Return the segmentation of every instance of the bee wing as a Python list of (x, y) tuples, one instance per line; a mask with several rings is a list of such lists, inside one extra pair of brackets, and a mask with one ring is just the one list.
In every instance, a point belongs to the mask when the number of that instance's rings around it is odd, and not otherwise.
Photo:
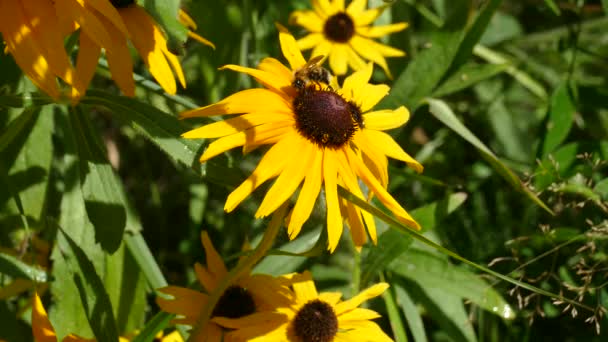
[(312, 67), (316, 65), (322, 60), (323, 60), (325, 56), (324, 55), (320, 55), (318, 56), (313, 57), (305, 64), (304, 68), (308, 68)]

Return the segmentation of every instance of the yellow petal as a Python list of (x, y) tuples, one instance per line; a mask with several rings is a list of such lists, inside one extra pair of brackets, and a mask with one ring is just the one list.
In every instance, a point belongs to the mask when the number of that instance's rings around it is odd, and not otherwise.
[(348, 63), (353, 70), (358, 71), (365, 68), (367, 64), (356, 52), (353, 48), (349, 46), (347, 49), (348, 57)]
[(86, 90), (95, 73), (98, 62), (101, 52), (101, 48), (95, 44), (93, 40), (91, 40), (89, 36), (81, 32), (79, 36), (79, 49), (76, 66), (76, 71), (82, 83), (82, 87), (73, 89), (72, 94), (75, 101), (86, 92)]
[(369, 188), (388, 209), (403, 223), (415, 229), (419, 230), (420, 226), (385, 189), (356, 155), (352, 151), (348, 151), (348, 157), (350, 164), (354, 166), (358, 175)]
[(410, 114), (407, 108), (402, 106), (394, 110), (381, 110), (367, 113), (362, 115), (364, 119), (366, 129), (379, 130), (388, 130), (400, 127), (404, 124), (409, 120)]
[(346, 74), (348, 65), (348, 45), (338, 43), (333, 45), (329, 54), (329, 65), (333, 72), (337, 75), (342, 75)]
[(241, 91), (231, 95), (224, 99), (214, 104), (180, 113), (180, 118), (201, 117), (228, 114), (238, 114), (255, 112), (260, 113), (292, 113), (291, 104), (281, 96), (275, 92), (265, 89), (255, 88)]
[(207, 304), (208, 296), (200, 292), (186, 288), (174, 286), (168, 286), (157, 290), (160, 292), (175, 297), (172, 299), (167, 299), (157, 295), (156, 302), (163, 311), (179, 315), (185, 316), (182, 322), (192, 325), (196, 322), (202, 308)]
[(42, 303), (37, 293), (34, 293), (32, 305), (32, 331), (34, 338), (35, 342), (57, 342), (56, 334)]
[(315, 155), (315, 151), (317, 147), (311, 144), (302, 137), (298, 136), (295, 143), (292, 145), (291, 154), (294, 158), (285, 157), (290, 159), (285, 168), (272, 186), (266, 194), (255, 215), (256, 218), (265, 217), (272, 213), (292, 195), (299, 186), (308, 171), (308, 167)]
[(24, 72), (31, 79), (34, 84), (55, 99), (59, 98), (60, 94), (55, 77), (51, 72), (43, 51), (34, 39), (32, 29), (27, 25), (22, 25), (28, 21), (20, 2), (6, 1), (0, 1), (0, 26), (2, 29), (2, 34), (8, 51), (14, 57), (15, 61)]
[(205, 162), (211, 158), (231, 149), (236, 147), (245, 145), (247, 143), (254, 143), (262, 139), (282, 134), (289, 130), (293, 130), (293, 124), (288, 121), (283, 121), (279, 122), (273, 122), (248, 129), (219, 139), (211, 143), (200, 158), (200, 162)]
[(385, 154), (389, 157), (406, 162), (407, 164), (419, 173), (423, 171), (423, 166), (419, 163), (403, 150), (394, 140), (391, 136), (384, 132), (366, 129), (362, 133), (367, 136), (369, 143), (374, 145)]
[(299, 303), (306, 303), (311, 300), (318, 299), (318, 294), (315, 285), (314, 281), (313, 281), (309, 271), (302, 272), (305, 277), (293, 283), (292, 287), (297, 298)]
[[(281, 83), (290, 85), (293, 81), (294, 76), (292, 71), (276, 59), (275, 58), (267, 57), (262, 60), (258, 66), (258, 69), (268, 72), (276, 76), (281, 79)], [(284, 91), (286, 89), (281, 89)]]
[(287, 162), (286, 156), (291, 155), (290, 152), (297, 137), (297, 133), (289, 135), (270, 148), (268, 152), (264, 155), (253, 173), (236, 189), (228, 196), (224, 209), (228, 212), (232, 211), (239, 204), (255, 190), (259, 186), (269, 179), (277, 176), (284, 168)]
[(368, 38), (377, 38), (397, 32), (401, 31), (407, 28), (408, 24), (404, 22), (396, 23), (388, 25), (373, 26), (367, 27), (361, 27), (357, 28), (357, 33)]
[(355, 18), (359, 15), (366, 9), (368, 0), (352, 0), (346, 10), (346, 12), (350, 15)]
[(295, 238), (299, 233), (303, 224), (307, 220), (311, 213), (321, 188), (322, 182), (322, 165), (323, 155), (322, 151), (316, 151), (314, 158), (311, 164), (301, 189), (296, 203), (291, 215), (288, 225), (288, 234), (290, 239)]
[(344, 97), (348, 100), (354, 100), (358, 105), (358, 96), (362, 95), (360, 93), (360, 89), (367, 85), (372, 74), (373, 68), (373, 63), (367, 63), (366, 67), (352, 74), (345, 79), (343, 85), (342, 89), (340, 91)]
[(337, 304), (334, 308), (337, 315), (340, 316), (343, 314), (356, 308), (364, 302), (370, 299), (379, 296), (390, 286), (386, 283), (378, 283), (364, 290), (352, 298)]
[(320, 17), (319, 14), (314, 11), (295, 11), (290, 15), (289, 22), (292, 25), (298, 25), (304, 27), (307, 31), (315, 33), (322, 33), (323, 31), (324, 20), (323, 17)]
[(237, 117), (219, 121), (190, 131), (182, 136), (187, 138), (191, 137), (202, 138), (216, 138), (234, 134), (247, 129), (272, 122), (284, 121), (293, 119), (291, 115), (278, 113), (273, 113), (273, 115), (268, 115), (268, 113), (256, 113), (252, 114), (245, 114)]
[(206, 293), (210, 293), (218, 286), (221, 279), (216, 278), (211, 271), (197, 262), (194, 265), (194, 271), (197, 278), (202, 287), (206, 292)]
[[(58, 16), (63, 17), (62, 21), (76, 22), (84, 33), (88, 35), (98, 46), (106, 47), (108, 48), (113, 46), (113, 42), (108, 31), (105, 26), (106, 23), (113, 28), (116, 29), (114, 25), (110, 22), (108, 20), (102, 21), (103, 16), (98, 17), (91, 12), (84, 4), (83, 0), (55, 0), (56, 12)], [(126, 37), (124, 33), (121, 36)]]
[(325, 292), (319, 294), (319, 300), (321, 300), (333, 306), (339, 302), (342, 297), (343, 294), (340, 292)]
[(213, 245), (206, 231), (201, 232), (201, 239), (205, 253), (206, 258), (207, 268), (211, 271), (213, 275), (220, 279), (227, 275), (227, 270), (224, 263), (222, 258), (217, 251)]
[(49, 66), (53, 73), (61, 78), (68, 84), (77, 86), (81, 85), (73, 69), (63, 44), (63, 37), (61, 37), (57, 28), (59, 25), (54, 8), (51, 2), (44, 0), (21, 1), (21, 3), (28, 19), (28, 24), (32, 29), (32, 33), (38, 45), (44, 53), (45, 58), (49, 64)]
[(284, 82), (286, 81), (283, 75), (277, 75), (267, 71), (249, 68), (236, 65), (225, 65), (219, 70), (227, 69), (247, 74), (253, 77), (261, 84), (267, 88), (275, 91), (280, 94), (285, 93), (285, 89), (291, 89), (291, 80), (288, 82)]
[(358, 208), (353, 205), (349, 203), (345, 203), (346, 212), (348, 225), (351, 232), (351, 236), (354, 244), (357, 247), (363, 246), (366, 242), (367, 238), (365, 226), (364, 225), (360, 214)]
[(336, 342), (366, 342), (370, 341), (379, 342), (393, 342), (393, 340), (383, 332), (381, 328), (375, 323), (368, 320), (359, 320), (355, 321), (339, 322), (340, 330), (333, 340)]
[(333, 4), (333, 10), (337, 12), (339, 12), (337, 11), (343, 12), (345, 8), (345, 4), (344, 0), (333, 0), (332, 6)]
[(340, 314), (339, 318), (340, 322), (353, 321), (369, 320), (381, 317), (381, 315), (376, 312), (372, 310), (361, 308), (355, 308), (355, 309), (348, 311), (344, 313)]
[(327, 0), (312, 0), (312, 5), (314, 10), (321, 18), (325, 18), (329, 16), (334, 14), (334, 9), (331, 3)]
[(189, 37), (205, 45), (209, 46), (214, 49), (216, 48), (214, 44), (212, 42), (196, 33), (191, 31), (188, 31), (188, 37)]
[(297, 45), (299, 49), (303, 51), (306, 50), (314, 48), (324, 40), (324, 38), (323, 34), (319, 33), (312, 33), (298, 40), (297, 41)]
[(130, 6), (125, 8), (121, 8), (119, 12), (124, 21), (131, 36), (131, 40), (133, 44), (149, 69), (152, 75), (167, 93), (172, 94), (176, 94), (176, 85), (173, 73), (166, 58), (163, 50), (167, 50), (167, 44), (164, 36), (152, 18), (148, 15), (144, 9), (138, 6)]
[(332, 49), (332, 43), (324, 39), (312, 50), (311, 56), (329, 56)]
[(180, 83), (183, 88), (186, 88), (186, 82), (184, 74), (178, 57), (174, 54), (169, 51), (165, 43), (165, 46), (162, 51), (165, 57), (169, 63), (174, 73), (177, 77)]
[(384, 69), (387, 74), (389, 75), (388, 66), (384, 57), (378, 50), (374, 50), (375, 47), (372, 40), (364, 38), (358, 36), (354, 36), (350, 41), (351, 46), (355, 49), (355, 51), (359, 54), (364, 58), (372, 61), (377, 64)]
[(292, 70), (296, 70), (299, 69), (306, 64), (306, 61), (302, 55), (294, 38), (287, 29), (279, 24), (276, 25), (279, 31), (279, 37), (282, 53), (283, 55), (288, 61)]
[[(127, 45), (126, 36), (107, 21), (108, 20), (100, 16), (99, 20), (105, 25), (107, 31), (111, 38), (111, 46), (104, 46), (110, 70), (113, 79), (124, 94), (131, 97), (134, 96), (135, 90), (135, 84), (133, 78), (133, 66), (129, 49)], [(94, 39), (89, 34), (89, 38)]]
[(386, 188), (388, 184), (388, 160), (384, 152), (369, 140), (368, 136), (362, 132), (360, 134), (356, 134), (353, 140), (355, 145), (358, 146), (361, 153), (357, 153), (362, 159), (364, 163), (372, 173), (375, 178), (379, 180), (383, 188)]
[(128, 30), (120, 16), (118, 11), (110, 2), (102, 0), (78, 0), (79, 3), (94, 8), (98, 12), (104, 16), (115, 28), (125, 35), (128, 35)]
[(337, 169), (335, 153), (332, 149), (324, 149), (323, 171), (323, 175), (325, 187), (325, 191), (327, 214), (328, 249), (332, 254), (337, 246), (343, 230), (342, 218), (340, 212), (337, 190)]
[(366, 26), (372, 24), (382, 13), (387, 6), (382, 6), (380, 7), (374, 8), (364, 11), (357, 13), (347, 12), (351, 17), (355, 23), (355, 26), (359, 27), (362, 26)]

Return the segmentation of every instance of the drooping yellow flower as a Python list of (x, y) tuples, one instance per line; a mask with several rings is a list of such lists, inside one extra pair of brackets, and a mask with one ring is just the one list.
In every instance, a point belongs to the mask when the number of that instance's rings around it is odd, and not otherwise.
[[(32, 302), (32, 314), (31, 323), (33, 336), (35, 342), (57, 342), (58, 340), (54, 329), (49, 319), (46, 311), (39, 296), (35, 292)], [(157, 339), (162, 342), (184, 342), (180, 335), (175, 331), (163, 337), (160, 333)], [(96, 340), (81, 337), (73, 334), (70, 334), (62, 339), (62, 342), (95, 342)], [(119, 337), (119, 342), (128, 342), (132, 340), (132, 338), (123, 337)]]
[(28, 77), (36, 86), (55, 99), (59, 99), (61, 95), (57, 80), (57, 76), (70, 86), (82, 88), (84, 84), (77, 76), (64, 47), (63, 33), (61, 29), (65, 29), (57, 15), (52, 0), (0, 0), (0, 32), (6, 44), (5, 51), (12, 55), (18, 65)]
[(269, 179), (278, 177), (254, 215), (259, 218), (271, 214), (301, 186), (298, 198), (289, 218), (288, 231), (290, 238), (297, 236), (303, 224), (309, 217), (321, 188), (324, 187), (327, 212), (328, 248), (332, 252), (336, 247), (343, 231), (342, 212), (346, 217), (355, 245), (360, 246), (366, 242), (366, 226), (372, 241), (376, 243), (376, 231), (373, 216), (338, 197), (337, 186), (341, 185), (360, 198), (365, 198), (359, 184), (359, 179), (402, 222), (418, 230), (418, 225), (386, 190), (388, 180), (387, 157), (402, 160), (417, 171), (422, 171), (422, 166), (405, 152), (384, 130), (395, 128), (407, 122), (410, 112), (403, 106), (395, 110), (371, 111), (374, 105), (388, 93), (389, 86), (368, 84), (372, 71), (371, 62), (358, 72), (346, 78), (342, 88), (313, 82), (301, 90), (293, 86), (295, 73), (307, 64), (292, 36), (282, 28), (280, 38), (283, 54), (291, 66), (291, 70), (273, 58), (264, 58), (256, 70), (231, 64), (222, 68), (245, 73), (252, 76), (265, 87), (241, 91), (211, 105), (182, 113), (182, 118), (242, 114), (235, 117), (197, 128), (182, 135), (187, 138), (220, 138), (210, 144), (200, 159), (202, 163), (230, 149), (241, 146), (247, 152), (261, 145), (272, 144), (251, 176), (228, 196), (225, 206), (226, 211), (231, 212), (258, 187)]
[[(113, 79), (125, 95), (133, 97), (135, 90), (135, 84), (132, 76), (133, 64), (127, 42), (131, 41), (152, 75), (166, 92), (170, 94), (175, 94), (177, 89), (175, 78), (177, 77), (182, 87), (186, 86), (184, 75), (177, 56), (168, 50), (166, 39), (154, 19), (141, 7), (135, 4), (134, 0), (101, 0), (82, 2), (74, 0), (57, 0), (57, 6), (59, 11), (65, 12), (69, 19), (75, 21), (81, 27), (79, 52), (76, 67), (78, 75), (83, 79), (86, 86), (93, 77), (102, 48), (105, 50), (109, 66)], [(72, 6), (80, 6), (88, 16), (75, 16), (69, 11)], [(83, 94), (86, 89), (75, 88), (72, 95), (76, 97), (78, 93)], [(198, 36), (203, 43), (211, 43)], [(187, 15), (183, 17), (192, 20)]]
[[(206, 293), (186, 288), (175, 286), (168, 286), (159, 290), (161, 292), (174, 298), (168, 299), (157, 297), (157, 303), (163, 311), (179, 315), (171, 322), (193, 326), (198, 322), (200, 313), (207, 303), (211, 292), (228, 276), (228, 271), (221, 257), (215, 249), (206, 232), (202, 232), (201, 237), (206, 257), (206, 266), (196, 263), (194, 269), (199, 282)], [(263, 310), (272, 310), (278, 306), (284, 306), (290, 304), (281, 297), (276, 297), (288, 290), (282, 282), (268, 275), (251, 275), (249, 270), (242, 276), (238, 278), (224, 291), (212, 312), (211, 317), (222, 317), (239, 318)], [(191, 341), (221, 342), (224, 331), (222, 327), (210, 321), (207, 325), (196, 330), (190, 337)]]
[(400, 57), (406, 55), (403, 51), (378, 43), (372, 39), (404, 30), (409, 25), (404, 22), (380, 26), (369, 26), (375, 21), (386, 7), (367, 9), (367, 0), (352, 0), (346, 9), (344, 0), (312, 0), (313, 10), (296, 11), (291, 14), (290, 23), (303, 27), (311, 33), (298, 41), (298, 47), (303, 50), (313, 49), (311, 56), (329, 56), (329, 64), (334, 73), (338, 75), (345, 75), (349, 66), (354, 70), (362, 70), (366, 64), (364, 60), (372, 61), (382, 67), (388, 76), (392, 78), (385, 57)]
[(246, 317), (236, 319), (222, 318), (214, 318), (217, 323), (234, 330), (227, 334), (226, 342), (241, 342), (245, 341), (258, 342), (294, 342), (309, 341), (328, 342), (333, 341), (366, 342), (370, 341), (379, 342), (392, 341), (372, 319), (380, 317), (375, 311), (357, 307), (364, 302), (380, 295), (390, 286), (385, 283), (379, 283), (363, 291), (349, 300), (340, 301), (342, 294), (337, 292), (318, 293), (309, 272), (294, 276), (298, 279), (292, 282), (292, 290), (288, 294), (287, 300), (291, 301), (292, 305), (288, 307), (281, 307), (271, 312), (259, 312)]

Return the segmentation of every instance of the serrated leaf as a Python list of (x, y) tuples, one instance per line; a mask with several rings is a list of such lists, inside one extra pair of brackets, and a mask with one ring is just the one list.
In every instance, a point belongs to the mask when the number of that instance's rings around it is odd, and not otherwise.
[(378, 104), (377, 108), (395, 108), (404, 105), (413, 112), (420, 104), (421, 99), (430, 95), (449, 68), (458, 50), (460, 43), (463, 39), (469, 5), (468, 1), (459, 0), (452, 3), (449, 8), (452, 12), (448, 17), (444, 25), (438, 30), (431, 31), (429, 42), (430, 47), (422, 51), (410, 62), (405, 70), (395, 81), (390, 93)]
[(70, 273), (70, 278), (75, 284), (81, 300), (81, 304), (85, 311), (86, 317), (97, 340), (103, 342), (118, 341), (118, 335), (111, 302), (100, 277), (97, 273), (93, 264), (86, 254), (70, 236), (61, 229), (59, 229), (58, 242), (62, 257), (66, 260)]
[(469, 64), (465, 64), (461, 69), (457, 71), (440, 85), (433, 93), (432, 97), (440, 97), (460, 91), (505, 71), (510, 66), (507, 64), (485, 64), (481, 65)]
[(396, 280), (391, 282), (392, 287), (395, 289), (396, 297), (408, 324), (407, 324), (413, 337), (415, 342), (427, 342), (427, 338), (424, 327), (421, 315), (413, 299), (403, 287), (399, 281)]
[(82, 178), (82, 193), (88, 218), (95, 228), (95, 238), (107, 252), (113, 253), (120, 245), (126, 225), (126, 203), (120, 181), (105, 156), (104, 150), (97, 133), (93, 128), (87, 114), (73, 109), (70, 113), (71, 129), (73, 129), (80, 163), (80, 170)]
[(474, 146), (481, 154), (484, 159), (489, 162), (496, 172), (502, 176), (515, 190), (521, 192), (546, 211), (553, 214), (551, 210), (531, 191), (527, 188), (515, 174), (495, 156), (493, 152), (487, 147), (465, 126), (458, 119), (446, 103), (440, 100), (430, 99), (426, 99), (429, 105), (429, 109), (430, 113), (452, 130)]
[(477, 275), (464, 268), (451, 264), (449, 261), (427, 252), (415, 249), (410, 249), (401, 257), (395, 260), (388, 265), (388, 269), (397, 274), (419, 284), (422, 288), (435, 290), (469, 300), (484, 309), (506, 319), (511, 319), (515, 316), (513, 310), (496, 290)]
[(556, 89), (551, 98), (551, 104), (547, 121), (545, 126), (546, 130), (543, 139), (541, 153), (541, 158), (546, 156), (550, 153), (565, 140), (572, 126), (576, 109), (574, 102), (570, 94), (568, 82), (564, 81)]
[(15, 257), (4, 253), (0, 253), (0, 274), (6, 275), (10, 276), (14, 278), (22, 278), (37, 282), (43, 283), (47, 281), (47, 275), (45, 271), (35, 266), (29, 265)]
[(99, 105), (103, 106), (114, 112), (117, 118), (132, 126), (140, 133), (150, 140), (170, 157), (180, 163), (192, 168), (200, 173), (200, 164), (198, 160), (200, 153), (202, 142), (198, 140), (183, 139), (179, 136), (186, 131), (186, 126), (170, 114), (161, 111), (154, 107), (136, 100), (120, 96), (116, 96), (98, 91), (90, 90), (85, 97), (81, 101), (81, 103)]
[[(100, 277), (105, 277), (105, 255), (100, 245), (95, 242), (94, 228), (88, 218), (81, 187), (81, 180), (80, 165), (74, 133), (66, 112), (58, 117), (58, 125), (65, 153), (59, 165), (65, 186), (61, 199), (59, 224), (63, 229), (86, 253), (89, 259), (93, 261), (96, 271)], [(55, 302), (49, 311), (50, 318), (59, 337), (65, 336), (71, 332), (83, 336), (91, 336), (92, 332), (82, 306), (78, 290), (71, 277), (71, 271), (67, 262), (62, 256), (57, 244), (50, 255), (53, 261), (52, 274), (54, 280), (51, 284), (51, 293), (58, 293), (62, 295), (54, 298)], [(63, 319), (70, 316), (69, 320)]]

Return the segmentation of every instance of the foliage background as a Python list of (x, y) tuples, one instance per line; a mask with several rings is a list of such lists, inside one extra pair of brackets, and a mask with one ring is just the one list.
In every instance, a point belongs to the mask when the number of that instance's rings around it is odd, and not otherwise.
[[(392, 85), (391, 95), (379, 105), (390, 109), (405, 103), (413, 114), (406, 127), (390, 132), (401, 145), (426, 167), (421, 176), (396, 163), (391, 164), (390, 193), (419, 219), (425, 237), (479, 265), (484, 265), (515, 280), (509, 283), (483, 273), (416, 238), (383, 225), (378, 247), (368, 246), (358, 255), (345, 238), (333, 256), (314, 248), (324, 224), (324, 208), (319, 204), (302, 234), (291, 244), (284, 233), (275, 246), (297, 253), (313, 249), (309, 256), (267, 256), (255, 270), (275, 274), (311, 269), (320, 289), (343, 291), (347, 296), (382, 278), (392, 284), (390, 292), (371, 304), (384, 315), (380, 324), (399, 341), (474, 341), (601, 340), (608, 328), (604, 312), (608, 305), (606, 248), (608, 185), (606, 162), (608, 154), (608, 9), (605, 1), (564, 0), (488, 1), (393, 1), (377, 23), (408, 21), (411, 27), (383, 41), (408, 52), (408, 57), (389, 60), (394, 80), (377, 71), (373, 81)], [(196, 159), (206, 142), (178, 140), (179, 133), (204, 121), (175, 119), (180, 110), (211, 103), (242, 89), (256, 86), (249, 77), (216, 69), (225, 64), (255, 65), (263, 56), (280, 56), (275, 22), (287, 24), (290, 11), (309, 7), (308, 1), (239, 1), (186, 1), (182, 4), (199, 25), (198, 32), (215, 43), (216, 50), (188, 41), (182, 61), (189, 86), (174, 97), (163, 95), (151, 81), (139, 82), (136, 99), (121, 98), (102, 63), (92, 89), (78, 108), (50, 104), (22, 76), (10, 56), (0, 54), (0, 219), (1, 340), (18, 341), (30, 339), (28, 294), (12, 295), (9, 286), (17, 278), (37, 281), (39, 290), (49, 285), (46, 301), (59, 336), (74, 332), (104, 340), (145, 327), (156, 330), (166, 326), (167, 318), (158, 314), (152, 289), (164, 284), (195, 285), (192, 264), (204, 259), (199, 237), (201, 229), (207, 230), (221, 253), (233, 262), (246, 236), (255, 244), (267, 221), (252, 219), (263, 190), (229, 215), (222, 210), (227, 194), (249, 174), (259, 159), (259, 152), (243, 158), (238, 150), (199, 166)], [(546, 295), (543, 291), (573, 299), (577, 306)], [(151, 79), (141, 64), (137, 69), (143, 79)], [(302, 30), (289, 26), (293, 34), (301, 36)], [(516, 286), (518, 280), (537, 288)], [(386, 3), (369, 0), (372, 7)]]

